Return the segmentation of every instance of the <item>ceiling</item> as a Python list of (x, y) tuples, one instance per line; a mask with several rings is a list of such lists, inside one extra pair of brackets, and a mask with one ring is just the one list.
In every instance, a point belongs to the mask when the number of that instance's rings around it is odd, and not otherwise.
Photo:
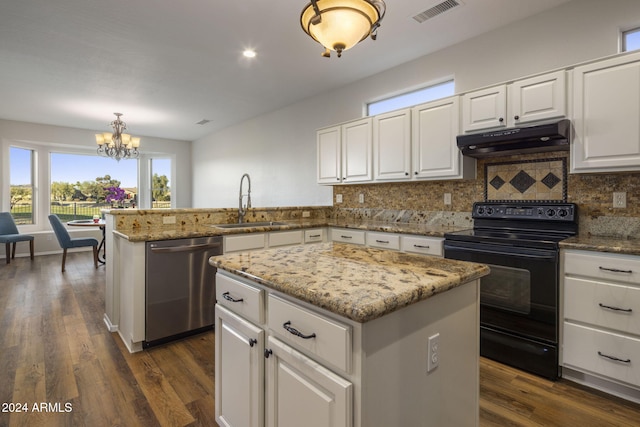
[[(308, 1), (278, 0), (265, 1), (249, 0), (23, 0), (15, 1), (3, 0), (0, 4), (0, 118), (102, 131), (107, 131), (114, 112), (122, 113), (131, 134), (193, 141), (215, 131), (323, 92), (329, 91), (480, 34), (557, 6), (570, 0), (458, 0), (461, 5), (420, 24), (411, 17), (443, 1), (439, 0), (386, 0), (387, 10), (376, 41), (367, 39), (338, 58), (334, 53), (330, 59), (321, 57), (323, 48), (304, 33), (299, 24), (300, 12)], [(242, 51), (249, 47), (258, 51), (253, 60), (242, 57)], [(211, 121), (203, 125), (196, 124), (203, 119)]]

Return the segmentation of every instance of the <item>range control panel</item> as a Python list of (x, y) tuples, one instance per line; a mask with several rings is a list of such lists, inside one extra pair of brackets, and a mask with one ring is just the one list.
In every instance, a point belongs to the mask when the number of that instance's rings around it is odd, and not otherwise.
[(576, 205), (571, 203), (535, 203), (529, 202), (520, 204), (516, 203), (506, 203), (478, 202), (473, 205), (472, 218), (502, 219), (509, 219), (561, 221), (573, 222), (576, 218)]

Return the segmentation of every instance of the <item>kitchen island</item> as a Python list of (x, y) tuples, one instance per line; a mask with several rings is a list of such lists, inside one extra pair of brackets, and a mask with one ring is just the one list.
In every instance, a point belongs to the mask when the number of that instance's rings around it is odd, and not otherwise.
[(216, 320), (216, 417), (221, 425), (323, 426), (345, 426), (368, 427), (398, 425), (425, 426), (478, 426), (479, 278), (489, 273), (489, 268), (484, 265), (338, 243), (319, 243), (310, 245), (236, 253), (211, 258), (210, 263), (218, 268)]

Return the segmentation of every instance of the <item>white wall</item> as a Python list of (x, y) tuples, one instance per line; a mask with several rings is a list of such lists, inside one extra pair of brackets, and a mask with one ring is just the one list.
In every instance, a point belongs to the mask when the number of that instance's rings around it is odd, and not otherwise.
[(640, 25), (640, 0), (574, 0), (555, 9), (415, 60), (326, 94), (322, 94), (202, 138), (193, 142), (193, 207), (237, 207), (240, 176), (246, 172), (252, 176), (252, 205), (261, 207), (315, 205), (332, 205), (332, 188), (316, 185), (316, 160), (315, 129), (361, 117), (364, 105), (368, 102), (402, 90), (451, 77), (455, 78), (457, 93), (618, 53), (620, 30)]

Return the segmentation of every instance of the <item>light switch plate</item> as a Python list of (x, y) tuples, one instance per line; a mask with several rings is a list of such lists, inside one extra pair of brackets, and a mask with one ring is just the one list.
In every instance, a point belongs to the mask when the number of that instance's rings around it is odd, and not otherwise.
[(343, 202), (343, 198), (342, 194), (337, 194), (336, 197), (336, 203), (341, 203)]

